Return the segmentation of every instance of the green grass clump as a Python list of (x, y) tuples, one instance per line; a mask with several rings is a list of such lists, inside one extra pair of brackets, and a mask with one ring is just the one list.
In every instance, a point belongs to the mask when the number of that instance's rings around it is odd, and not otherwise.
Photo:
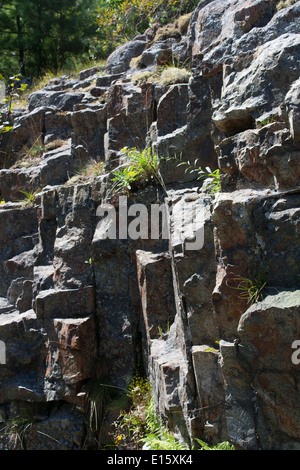
[(124, 191), (128, 193), (131, 190), (139, 189), (149, 183), (161, 183), (161, 179), (159, 169), (159, 159), (158, 155), (152, 152), (151, 148), (147, 148), (141, 151), (140, 151), (135, 148), (130, 149), (126, 147), (122, 149), (124, 156), (124, 166), (113, 171), (113, 176), (112, 180), (114, 184), (113, 189), (117, 192), (122, 192)]
[(240, 291), (240, 297), (246, 300), (250, 306), (256, 302), (264, 300), (267, 283), (264, 276), (264, 272), (260, 272), (254, 279), (250, 279), (243, 276), (238, 276), (232, 280), (238, 282), (237, 287), (229, 286), (239, 291)]
[(24, 194), (25, 198), (21, 201), (24, 205), (26, 207), (35, 205), (34, 204), (36, 195), (40, 192), (40, 189), (35, 190), (37, 191), (26, 192), (28, 191), (20, 191), (20, 193)]
[(196, 442), (200, 445), (200, 449), (198, 450), (235, 450), (234, 446), (232, 445), (227, 441), (222, 442), (218, 444), (211, 446), (210, 446), (206, 443), (203, 441), (199, 439), (195, 439)]

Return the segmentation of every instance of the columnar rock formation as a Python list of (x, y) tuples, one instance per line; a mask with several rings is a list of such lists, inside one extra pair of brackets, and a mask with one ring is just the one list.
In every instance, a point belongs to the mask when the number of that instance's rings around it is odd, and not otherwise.
[[(5, 204), (0, 204), (0, 340), (5, 343), (6, 364), (0, 364), (0, 420), (4, 429), (11, 418), (29, 412), (35, 417), (25, 442), (27, 449), (68, 449), (92, 447), (97, 441), (87, 434), (85, 419), (85, 384), (94, 377), (122, 388), (137, 366), (142, 363), (151, 381), (157, 410), (177, 436), (192, 446), (196, 437), (213, 444), (227, 439), (240, 449), (300, 449), (299, 381), (300, 365), (292, 359), (294, 340), (300, 340), (300, 253), (299, 249), (300, 203), (300, 2), (277, 11), (277, 0), (203, 0), (194, 11), (187, 30), (171, 37), (157, 36), (154, 29), (115, 50), (104, 67), (82, 71), (77, 80), (61, 76), (30, 96), (27, 110), (16, 110), (13, 130), (1, 137), (0, 192)], [(128, 208), (133, 204), (151, 205), (166, 202), (170, 239), (104, 239), (97, 208), (106, 200), (119, 211), (119, 194), (111, 192), (112, 171), (122, 163), (122, 148), (149, 145), (160, 157), (164, 187), (152, 184), (128, 195)], [(169, 85), (151, 81), (137, 82), (131, 79), (136, 72), (152, 72), (172, 58), (177, 65), (190, 64), (189, 80)], [(266, 298), (251, 305), (236, 288), (240, 275), (253, 281), (263, 272)], [(215, 193), (193, 173), (186, 172), (182, 161), (221, 171), (221, 190)], [(195, 208), (203, 214), (204, 245), (189, 249)], [(183, 206), (185, 210), (184, 238), (175, 239)], [(19, 445), (3, 432), (0, 439), (2, 449)], [(36, 192), (34, 204), (23, 204), (21, 191)], [(37, 158), (27, 157), (38, 140), (45, 151)], [(82, 171), (92, 160), (94, 171), (89, 176)]]

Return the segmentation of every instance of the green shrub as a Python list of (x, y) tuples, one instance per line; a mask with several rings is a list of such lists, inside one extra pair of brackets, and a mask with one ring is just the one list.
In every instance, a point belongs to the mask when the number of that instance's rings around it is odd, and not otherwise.
[(131, 405), (129, 411), (124, 411), (120, 414), (119, 418), (115, 424), (116, 428), (114, 439), (117, 448), (125, 449), (129, 448), (140, 449), (146, 444), (148, 450), (187, 450), (188, 448), (180, 443), (168, 430), (154, 410), (154, 402), (151, 391), (151, 386), (148, 380), (144, 376), (137, 375), (133, 379), (128, 388), (128, 397), (131, 401)]
[(126, 191), (127, 193), (131, 190), (137, 189), (144, 186), (149, 183), (161, 183), (161, 179), (159, 169), (159, 159), (158, 155), (152, 152), (151, 148), (147, 148), (141, 151), (140, 151), (135, 148), (130, 149), (126, 147), (122, 149), (125, 159), (124, 167), (114, 170), (113, 173), (114, 177), (111, 179), (114, 183), (113, 189), (116, 191)]
[(149, 450), (188, 450), (189, 448), (185, 445), (180, 443), (175, 437), (162, 422), (160, 418), (156, 414), (154, 410), (154, 401), (152, 397), (147, 408), (146, 423), (147, 427), (145, 437), (140, 440), (143, 442)]

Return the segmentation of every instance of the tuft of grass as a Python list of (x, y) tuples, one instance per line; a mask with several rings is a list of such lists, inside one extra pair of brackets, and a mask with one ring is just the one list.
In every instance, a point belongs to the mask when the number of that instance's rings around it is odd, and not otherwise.
[(157, 30), (155, 37), (153, 42), (163, 41), (167, 39), (176, 39), (180, 40), (181, 36), (180, 30), (173, 25), (165, 25), (167, 26), (163, 26)]
[(190, 71), (185, 68), (181, 68), (173, 66), (169, 66), (171, 67), (166, 67), (162, 72), (159, 80), (159, 84), (164, 87), (169, 85), (183, 83), (188, 83), (190, 78), (192, 74)]
[(38, 189), (37, 190), (33, 192), (21, 191), (19, 192), (25, 195), (25, 198), (22, 200), (21, 201), (24, 205), (25, 206), (33, 206), (34, 204), (35, 199), (36, 195), (41, 191)]
[(136, 73), (132, 75), (131, 80), (134, 84), (140, 85), (146, 83), (156, 83), (164, 87), (173, 84), (188, 83), (190, 78), (192, 74), (187, 68), (170, 65), (172, 66), (167, 65), (162, 67), (155, 71), (136, 72)]
[(158, 72), (152, 71), (140, 71), (142, 72), (137, 72), (132, 75), (131, 80), (135, 85), (141, 85), (147, 83), (157, 83), (159, 80), (160, 74), (159, 76)]
[(196, 179), (203, 179), (208, 181), (207, 188), (210, 188), (210, 192), (213, 194), (221, 190), (221, 175), (219, 169), (213, 170), (209, 167), (205, 167), (205, 169), (200, 168), (202, 167), (197, 167), (198, 159), (196, 159), (192, 165), (189, 161), (184, 161), (180, 162), (177, 166), (187, 165), (185, 172), (195, 173), (198, 175)]
[(113, 190), (118, 191), (126, 191), (127, 193), (131, 190), (133, 190), (152, 182), (162, 184), (162, 180), (160, 175), (159, 166), (160, 159), (159, 159), (158, 155), (152, 152), (151, 148), (147, 148), (141, 151), (140, 151), (135, 148), (130, 149), (126, 147), (122, 149), (125, 161), (123, 167), (113, 171), (114, 178), (113, 176), (112, 180), (114, 184)]
[(95, 377), (91, 379), (84, 385), (83, 389), (86, 393), (86, 422), (90, 430), (94, 432), (100, 430), (102, 425), (103, 420), (107, 411), (109, 405), (115, 398), (117, 394), (116, 388), (109, 384), (106, 380), (102, 379), (101, 380)]
[(231, 450), (229, 451), (235, 450), (234, 446), (232, 445), (227, 441), (222, 442), (218, 444), (211, 446), (208, 445), (208, 444), (201, 440), (196, 438), (195, 440), (200, 446), (201, 447), (197, 450)]
[(131, 59), (130, 64), (130, 68), (137, 68), (139, 67), (141, 62), (142, 54), (138, 56)]
[(67, 140), (57, 139), (55, 140), (50, 142), (45, 145), (45, 149), (48, 151), (54, 150), (67, 144)]
[(88, 181), (93, 181), (97, 177), (104, 174), (105, 170), (105, 162), (101, 161), (97, 161), (91, 158), (91, 159), (81, 166), (69, 180), (64, 184), (68, 185), (77, 184)]
[(9, 435), (17, 440), (19, 440), (22, 450), (26, 450), (25, 436), (26, 432), (30, 430), (31, 426), (35, 423), (35, 419), (34, 415), (27, 410), (23, 409), (21, 415), (13, 418), (9, 421), (5, 429), (5, 434)]
[(179, 29), (180, 32), (183, 36), (187, 31), (188, 27), (190, 23), (191, 15), (192, 17), (192, 12), (189, 13), (181, 16), (175, 21), (174, 25), (175, 27), (175, 28)]
[(277, 12), (278, 11), (285, 8), (289, 7), (293, 5), (298, 1), (300, 0), (281, 0), (278, 4), (276, 8), (277, 8)]
[(263, 272), (259, 272), (259, 273), (254, 279), (250, 279), (239, 275), (231, 280), (239, 282), (238, 283), (237, 287), (229, 286), (230, 287), (237, 290), (241, 292), (240, 295), (241, 298), (247, 300), (247, 302), (250, 306), (257, 302), (262, 301), (265, 295), (265, 291), (267, 284)]

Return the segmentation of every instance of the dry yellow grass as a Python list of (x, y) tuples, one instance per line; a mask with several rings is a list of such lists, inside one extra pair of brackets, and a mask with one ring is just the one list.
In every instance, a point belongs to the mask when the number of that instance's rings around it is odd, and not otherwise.
[(170, 67), (166, 67), (163, 71), (160, 77), (159, 82), (160, 86), (165, 86), (173, 84), (182, 83), (188, 83), (189, 80), (192, 74), (185, 68), (180, 68), (172, 66)]
[(282, 0), (278, 3), (277, 8), (278, 12), (280, 10), (291, 6), (299, 1), (300, 0)]

